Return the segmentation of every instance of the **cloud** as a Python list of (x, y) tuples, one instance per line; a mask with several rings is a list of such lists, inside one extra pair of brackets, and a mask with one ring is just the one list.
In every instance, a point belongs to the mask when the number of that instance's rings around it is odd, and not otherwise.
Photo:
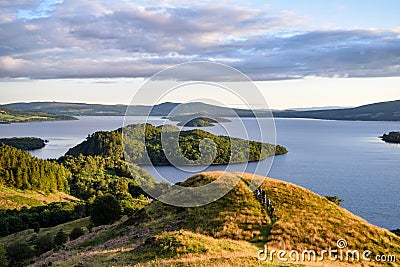
[(45, 15), (29, 19), (20, 19), (16, 14), (21, 10), (31, 9), (36, 10), (42, 3), (38, 1), (20, 1), (0, 1), (4, 14), (0, 23), (0, 77), (62, 78), (109, 77), (138, 77), (149, 76), (168, 66), (195, 60), (210, 60), (230, 65), (237, 68), (254, 80), (299, 78), (304, 76), (346, 77), (398, 76), (400, 69), (400, 39), (397, 31), (347, 30), (319, 30), (307, 28), (305, 19), (293, 13), (271, 13), (266, 10), (238, 6), (206, 5), (181, 6), (161, 5), (144, 6), (127, 1), (114, 1), (110, 2), (73, 0), (55, 4)]

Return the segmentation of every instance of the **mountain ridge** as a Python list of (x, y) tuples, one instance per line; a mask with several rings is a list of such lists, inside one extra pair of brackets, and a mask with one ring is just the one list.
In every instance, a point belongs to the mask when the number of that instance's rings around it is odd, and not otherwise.
[[(162, 103), (154, 106), (138, 105), (130, 105), (127, 114), (125, 109), (129, 106), (120, 104), (113, 105), (59, 102), (21, 102), (7, 104), (4, 106), (27, 112), (39, 111), (43, 111), (59, 115), (80, 116), (122, 116), (126, 115), (139, 116), (147, 115), (154, 116), (168, 116), (175, 109), (172, 115), (188, 115), (196, 113), (200, 113), (216, 117), (253, 117), (256, 115), (260, 117), (270, 117), (271, 113), (267, 110), (257, 109), (252, 111), (247, 109), (231, 108), (217, 106), (200, 102), (186, 103), (181, 104), (177, 103), (169, 102)], [(272, 110), (273, 116), (280, 118), (304, 118), (334, 120), (350, 120), (373, 121), (400, 121), (400, 100), (389, 101), (374, 103), (351, 108), (326, 109), (301, 111), (291, 110)]]
[[(108, 265), (127, 266), (288, 266), (288, 262), (262, 262), (257, 259), (257, 252), (267, 244), (270, 249), (295, 250), (314, 250), (318, 252), (329, 247), (336, 248), (338, 240), (345, 239), (347, 243), (346, 249), (357, 250), (371, 250), (373, 255), (382, 254), (400, 255), (400, 238), (386, 230), (373, 225), (326, 199), (308, 190), (290, 183), (270, 178), (240, 173), (209, 172), (197, 174), (181, 184), (183, 186), (196, 186), (214, 181), (222, 175), (235, 179), (240, 178), (236, 186), (223, 198), (202, 207), (183, 208), (166, 205), (156, 200), (128, 218), (109, 226), (103, 226), (93, 230), (93, 234), (85, 236), (66, 245), (66, 249), (49, 253), (39, 258), (32, 266), (39, 266), (50, 261), (57, 266), (72, 266), (78, 264), (85, 266), (104, 266)], [(276, 215), (267, 214), (264, 206), (248, 186), (252, 179), (263, 181), (261, 186), (266, 192), (272, 203), (276, 208)], [(330, 262), (326, 260), (315, 266), (348, 266), (347, 262), (343, 263), (339, 261)], [(365, 262), (350, 262), (351, 266), (364, 266)], [(311, 262), (294, 262), (298, 264), (307, 264)], [(396, 262), (391, 266), (399, 266)], [(376, 266), (382, 266), (375, 262)]]

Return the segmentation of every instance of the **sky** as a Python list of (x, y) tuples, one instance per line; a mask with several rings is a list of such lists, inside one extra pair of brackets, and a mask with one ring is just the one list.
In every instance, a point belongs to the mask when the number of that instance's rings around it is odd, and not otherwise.
[[(203, 1), (188, 3), (184, 1), (135, 1), (125, 0), (101, 1), (79, 0), (0, 0), (0, 103), (27, 101), (67, 101), (97, 103), (128, 103), (145, 79), (165, 68), (177, 64), (194, 61), (209, 61), (226, 64), (239, 70), (255, 82), (271, 107), (278, 109), (298, 107), (353, 106), (382, 101), (400, 99), (400, 19), (397, 12), (400, 8), (400, 2), (396, 0), (374, 1), (273, 0), (269, 1)], [(171, 100), (176, 102), (185, 101), (183, 97)]]

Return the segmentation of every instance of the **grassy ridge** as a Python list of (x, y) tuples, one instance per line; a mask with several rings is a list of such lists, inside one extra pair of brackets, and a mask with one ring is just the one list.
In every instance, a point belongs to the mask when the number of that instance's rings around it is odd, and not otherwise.
[(0, 123), (4, 124), (20, 122), (30, 122), (47, 121), (70, 120), (77, 120), (73, 117), (68, 115), (61, 115), (51, 114), (41, 111), (31, 112), (33, 111), (21, 111), (4, 105), (0, 105)]
[[(205, 206), (194, 208), (182, 208), (169, 206), (155, 201), (128, 219), (119, 222), (111, 226), (105, 226), (94, 229), (93, 233), (79, 239), (68, 245), (66, 249), (41, 258), (33, 266), (39, 266), (50, 259), (55, 266), (72, 266), (81, 262), (86, 266), (210, 266), (289, 266), (289, 264), (261, 262), (255, 257), (266, 242), (270, 248), (289, 250), (294, 249), (313, 249), (320, 251), (330, 246), (335, 248), (337, 240), (343, 238), (347, 240), (349, 249), (370, 250), (374, 253), (395, 255), (400, 259), (400, 238), (386, 230), (372, 225), (337, 205), (310, 191), (286, 182), (267, 178), (262, 185), (276, 209), (276, 217), (271, 219), (266, 213), (264, 208), (248, 188), (251, 178), (262, 179), (262, 177), (245, 174), (228, 174), (234, 178), (239, 176), (240, 180), (233, 190), (221, 199)], [(184, 186), (198, 186), (214, 180), (222, 174), (214, 172), (196, 175), (182, 184)], [(314, 266), (349, 266), (336, 262), (323, 262)], [(309, 262), (301, 264), (309, 266)]]
[(14, 189), (6, 187), (0, 186), (0, 210), (15, 209), (20, 209), (23, 207), (30, 208), (30, 207), (46, 205), (53, 202), (61, 202), (78, 200), (74, 197), (61, 192), (47, 194), (35, 191), (23, 190)]

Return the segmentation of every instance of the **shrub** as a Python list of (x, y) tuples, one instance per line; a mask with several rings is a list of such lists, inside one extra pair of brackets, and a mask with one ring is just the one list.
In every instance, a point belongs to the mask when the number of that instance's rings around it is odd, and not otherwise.
[(334, 203), (338, 205), (340, 205), (343, 201), (344, 203), (344, 200), (339, 198), (338, 196), (325, 196), (325, 198)]
[(91, 220), (94, 224), (96, 226), (102, 225), (109, 224), (113, 223), (121, 217), (121, 207), (118, 200), (113, 196), (108, 194), (106, 195), (97, 197), (94, 201), (92, 205), (91, 212)]
[(35, 248), (38, 254), (42, 254), (53, 249), (55, 246), (53, 237), (50, 235), (49, 234), (42, 236), (38, 237), (36, 241), (35, 242)]
[(68, 240), (68, 236), (64, 231), (60, 229), (57, 233), (55, 237), (54, 238), (54, 243), (56, 247), (62, 247)]
[(18, 242), (16, 242), (7, 247), (7, 257), (9, 258), (10, 262), (10, 266), (19, 266), (23, 265), (21, 263), (35, 255), (35, 251), (31, 246), (26, 243)]
[(9, 262), (7, 257), (7, 253), (6, 250), (3, 245), (0, 244), (0, 267), (5, 267), (9, 266)]
[(73, 229), (70, 234), (69, 237), (72, 240), (74, 240), (85, 234), (84, 230), (80, 227), (77, 227)]

